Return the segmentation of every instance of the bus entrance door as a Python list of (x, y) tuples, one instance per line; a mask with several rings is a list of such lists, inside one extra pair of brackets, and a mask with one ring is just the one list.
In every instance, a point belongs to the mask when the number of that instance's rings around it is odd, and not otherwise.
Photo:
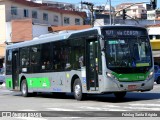
[(96, 40), (95, 39), (87, 41), (87, 47), (86, 51), (87, 55), (85, 56), (87, 56), (86, 60), (87, 58), (86, 63), (86, 68), (87, 72), (86, 70), (87, 74), (86, 72), (87, 78), (87, 90), (96, 91), (97, 91), (99, 86), (98, 79), (98, 41), (94, 41)]
[(19, 70), (19, 66), (18, 62), (19, 64), (18, 60), (19, 62), (18, 58), (19, 56), (18, 55), (18, 51), (13, 51), (12, 58), (12, 77), (13, 83), (12, 83), (13, 85), (13, 89), (18, 89), (19, 83), (19, 71), (18, 68)]

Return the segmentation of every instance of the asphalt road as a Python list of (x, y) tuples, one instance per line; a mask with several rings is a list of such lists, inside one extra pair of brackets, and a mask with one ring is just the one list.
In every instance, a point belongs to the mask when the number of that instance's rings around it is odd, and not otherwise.
[[(89, 95), (86, 100), (82, 101), (79, 101), (75, 100), (72, 94), (67, 94), (63, 96), (54, 96), (51, 94), (46, 93), (42, 94), (38, 94), (37, 96), (31, 97), (22, 97), (20, 92), (14, 92), (6, 90), (5, 85), (1, 85), (0, 88), (0, 110), (1, 112), (8, 111), (17, 112), (15, 111), (22, 112), (41, 112), (36, 114), (38, 118), (34, 118), (34, 119), (41, 120), (47, 120), (44, 117), (50, 116), (55, 118), (56, 117), (66, 119), (69, 117), (72, 119), (82, 119), (80, 118), (88, 119), (85, 117), (91, 117), (91, 118), (96, 120), (96, 117), (101, 117), (101, 119), (104, 117), (121, 117), (125, 120), (126, 117), (138, 117), (139, 119), (143, 117), (148, 118), (152, 117), (157, 118), (156, 115), (160, 117), (160, 85), (159, 85), (155, 83), (154, 88), (154, 89), (148, 92), (128, 92), (126, 96), (123, 100), (120, 101), (115, 98), (114, 95), (110, 94), (104, 95)], [(30, 119), (32, 120), (33, 118), (23, 116), (19, 118), (20, 117), (16, 117), (17, 114), (13, 114), (16, 119)], [(29, 113), (23, 113), (24, 116), (25, 115), (31, 114)], [(41, 114), (44, 118), (39, 118)]]

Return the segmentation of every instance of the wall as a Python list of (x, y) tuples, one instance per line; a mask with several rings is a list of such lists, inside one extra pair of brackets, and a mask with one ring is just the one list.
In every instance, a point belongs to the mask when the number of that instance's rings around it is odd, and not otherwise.
[(6, 42), (11, 42), (12, 32), (12, 26), (11, 22), (6, 22)]
[[(4, 28), (6, 28), (5, 24), (6, 26), (5, 21), (6, 17), (5, 16), (5, 5), (1, 4), (0, 7), (0, 59), (3, 59), (3, 57), (5, 53), (5, 44), (4, 43), (6, 39), (6, 35), (5, 32), (6, 34), (6, 29)], [(2, 64), (1, 62), (0, 64)]]
[(5, 21), (5, 17), (6, 19), (5, 14), (5, 5), (0, 5), (0, 44), (4, 42), (5, 42), (6, 38), (6, 34), (4, 33), (6, 33), (6, 29), (4, 28), (6, 28), (5, 24), (6, 26)]
[(146, 28), (148, 29), (148, 33), (151, 35), (158, 35), (156, 34), (160, 35), (160, 27), (148, 27), (150, 28)]
[[(152, 27), (154, 26), (146, 28), (148, 29), (149, 36), (150, 35), (152, 36), (151, 40), (152, 38), (151, 42), (152, 48), (153, 50), (160, 50), (160, 27)], [(160, 55), (160, 51), (159, 51), (159, 55)], [(159, 57), (160, 57), (160, 56), (159, 56)]]
[(12, 42), (18, 42), (25, 41), (33, 39), (32, 34), (32, 20), (31, 19), (28, 19), (24, 20), (13, 20), (12, 23)]
[[(83, 25), (83, 21), (82, 17), (78, 14), (77, 15), (71, 14), (61, 13), (59, 12), (41, 9), (38, 8), (40, 7), (31, 7), (24, 5), (12, 2), (6, 1), (5, 4), (7, 8), (6, 11), (6, 18), (7, 16), (6, 21), (8, 22), (12, 20), (13, 19), (26, 19), (26, 17), (24, 17), (24, 9), (27, 9), (29, 13), (29, 17), (27, 17), (33, 19), (33, 23), (47, 24), (52, 25), (58, 26), (65, 25), (63, 22), (64, 17), (66, 16), (70, 17), (71, 23), (73, 25), (75, 25), (75, 18), (79, 18), (81, 21), (81, 25)], [(11, 6), (17, 7), (18, 8), (17, 10), (18, 15), (11, 15)], [(36, 10), (38, 14), (38, 18), (36, 19), (32, 18), (32, 13), (33, 9), (35, 12)], [(43, 20), (43, 13), (47, 13), (48, 15), (48, 21)], [(59, 16), (58, 17), (58, 22), (54, 22), (53, 18), (54, 18), (55, 15)]]
[(49, 33), (48, 30), (48, 26), (46, 25), (42, 25), (38, 24), (40, 25), (36, 24), (38, 25), (33, 25), (32, 31), (33, 31), (32, 35), (33, 33), (33, 38), (37, 37), (43, 34), (48, 34)]

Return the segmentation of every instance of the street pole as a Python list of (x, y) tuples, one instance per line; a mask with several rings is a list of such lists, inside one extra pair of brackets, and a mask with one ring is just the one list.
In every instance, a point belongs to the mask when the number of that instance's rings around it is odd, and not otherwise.
[(87, 5), (89, 9), (91, 12), (91, 19), (90, 23), (91, 21), (91, 26), (94, 27), (94, 21), (93, 10), (94, 12), (93, 8), (94, 4), (93, 3), (85, 2), (80, 2), (83, 4)]
[(94, 26), (94, 20), (93, 9), (93, 5), (91, 5), (91, 24), (93, 28)]
[(111, 0), (109, 0), (110, 8), (110, 13), (109, 11), (110, 17), (110, 25), (112, 25), (112, 21), (111, 8)]

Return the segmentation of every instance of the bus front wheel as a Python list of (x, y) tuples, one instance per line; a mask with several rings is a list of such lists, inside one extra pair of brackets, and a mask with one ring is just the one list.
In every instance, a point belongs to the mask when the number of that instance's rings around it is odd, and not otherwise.
[(127, 92), (115, 92), (114, 94), (117, 99), (123, 99), (125, 97), (126, 93)]
[(82, 93), (82, 85), (80, 79), (76, 79), (74, 82), (73, 89), (75, 99), (80, 101), (81, 100), (85, 97), (85, 94)]
[(26, 97), (29, 96), (28, 90), (28, 86), (26, 80), (23, 80), (21, 83), (21, 88), (22, 96)]

